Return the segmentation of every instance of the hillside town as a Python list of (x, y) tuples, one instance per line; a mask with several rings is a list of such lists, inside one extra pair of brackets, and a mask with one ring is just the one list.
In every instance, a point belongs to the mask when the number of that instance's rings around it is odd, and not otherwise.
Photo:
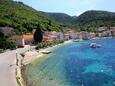
[(115, 86), (115, 7), (115, 0), (107, 0), (109, 1), (101, 0), (44, 0), (0, 0), (0, 86)]
[[(43, 37), (42, 41), (45, 42), (50, 42), (54, 40), (62, 40), (60, 41), (64, 40), (62, 41), (66, 40), (70, 40), (70, 39), (74, 41), (89, 40), (94, 39), (96, 37), (100, 37), (98, 38), (103, 37), (114, 37), (115, 35), (115, 27), (110, 27), (110, 29), (109, 29), (106, 27), (101, 27), (95, 32), (90, 32), (82, 31), (78, 32), (74, 30), (70, 29), (69, 29), (65, 32), (48, 31), (47, 31), (43, 33)], [(34, 41), (34, 34), (35, 30), (32, 34), (27, 34), (17, 35), (13, 35), (8, 37), (9, 40), (14, 40), (16, 41), (16, 45), (22, 47), (24, 47), (26, 45), (32, 45)], [(13, 28), (11, 27), (3, 27), (2, 32), (6, 34), (13, 30)]]

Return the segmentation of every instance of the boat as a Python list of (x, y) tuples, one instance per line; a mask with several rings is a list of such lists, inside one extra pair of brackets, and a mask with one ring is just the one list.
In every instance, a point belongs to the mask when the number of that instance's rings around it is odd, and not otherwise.
[(73, 42), (80, 42), (80, 39), (74, 39)]
[(52, 52), (50, 51), (44, 51), (41, 53), (46, 54), (50, 54)]
[(92, 48), (100, 48), (102, 46), (99, 44), (95, 43), (91, 43), (90, 46)]

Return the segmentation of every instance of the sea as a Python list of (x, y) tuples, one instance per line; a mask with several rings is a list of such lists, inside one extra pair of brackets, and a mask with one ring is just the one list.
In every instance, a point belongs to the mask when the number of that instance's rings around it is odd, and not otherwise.
[[(78, 42), (73, 42), (63, 45), (61, 45), (57, 48), (52, 51), (52, 53), (45, 55), (25, 66), (24, 71), (24, 75), (26, 83), (27, 86), (115, 86), (115, 39), (113, 38), (102, 38), (104, 39), (89, 40)], [(90, 43), (96, 43), (101, 45), (101, 47), (99, 48), (90, 48)]]

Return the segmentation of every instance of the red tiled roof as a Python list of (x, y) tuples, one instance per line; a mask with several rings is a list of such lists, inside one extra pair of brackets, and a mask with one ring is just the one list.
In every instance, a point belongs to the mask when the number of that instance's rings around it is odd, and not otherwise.
[(22, 35), (14, 35), (10, 37), (9, 38), (9, 39), (13, 39), (13, 40), (17, 39), (21, 39), (22, 37)]
[(90, 34), (96, 34), (94, 32), (90, 32)]
[(75, 32), (75, 34), (81, 34), (81, 32)]
[(14, 35), (8, 38), (13, 40), (17, 39), (21, 39), (24, 38), (26, 40), (32, 40), (33, 39), (33, 35)]
[(23, 35), (23, 38), (26, 39), (33, 39), (33, 35), (29, 34), (31, 35)]

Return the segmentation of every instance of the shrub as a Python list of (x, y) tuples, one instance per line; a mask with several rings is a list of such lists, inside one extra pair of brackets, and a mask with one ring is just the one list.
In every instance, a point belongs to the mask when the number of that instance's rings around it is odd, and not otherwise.
[(10, 49), (15, 49), (16, 47), (16, 42), (14, 41), (8, 41), (8, 43), (7, 48)]
[(44, 42), (38, 43), (37, 47), (35, 48), (38, 49), (44, 48), (50, 46), (51, 46), (62, 43), (65, 41), (55, 40), (54, 41), (48, 42)]

